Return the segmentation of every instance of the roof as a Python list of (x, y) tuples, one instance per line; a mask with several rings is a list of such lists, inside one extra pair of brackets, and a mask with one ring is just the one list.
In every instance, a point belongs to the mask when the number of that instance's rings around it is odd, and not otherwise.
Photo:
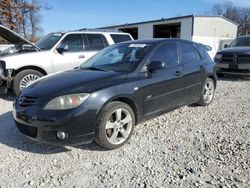
[(127, 41), (119, 43), (120, 44), (127, 44), (125, 43), (132, 44), (157, 44), (155, 45), (162, 43), (162, 42), (179, 41), (185, 41), (190, 43), (194, 43), (194, 42), (187, 40), (175, 38), (156, 38), (152, 39), (145, 39), (135, 40)]
[(221, 15), (196, 15), (193, 17), (204, 17), (217, 18), (221, 18), (233, 24), (238, 26), (238, 24), (232, 20), (229, 19)]
[(89, 34), (112, 34), (110, 35), (115, 34), (123, 35), (127, 35), (129, 34), (121, 31), (112, 31), (108, 29), (89, 29), (85, 28), (87, 29), (83, 28), (85, 29), (71, 30), (59, 32), (52, 32), (48, 34), (63, 34), (61, 35), (68, 34), (86, 34), (84, 33)]
[(143, 24), (157, 22), (164, 21), (168, 21), (178, 19), (191, 18), (194, 16), (192, 15), (188, 15), (186, 16), (175, 17), (167, 18), (163, 18), (156, 20), (145, 21), (141, 22), (127, 23), (119, 25), (116, 25), (104, 27), (100, 27), (97, 29), (106, 29), (116, 27), (125, 27), (133, 25)]
[(126, 27), (135, 25), (151, 23), (165, 21), (169, 21), (173, 20), (189, 18), (199, 17), (203, 17), (220, 18), (225, 19), (227, 21), (233, 24), (238, 25), (237, 23), (231, 20), (220, 15), (188, 15), (184, 16), (175, 17), (167, 18), (163, 18), (155, 20), (146, 21), (130, 23), (120, 24), (122, 25), (116, 25), (104, 27), (100, 27), (97, 29), (108, 29), (116, 27)]

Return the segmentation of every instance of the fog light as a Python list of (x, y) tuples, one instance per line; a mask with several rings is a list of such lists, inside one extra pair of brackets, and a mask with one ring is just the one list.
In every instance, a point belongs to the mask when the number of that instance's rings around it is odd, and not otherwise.
[(61, 131), (57, 131), (57, 137), (58, 139), (63, 140), (67, 137), (67, 133)]

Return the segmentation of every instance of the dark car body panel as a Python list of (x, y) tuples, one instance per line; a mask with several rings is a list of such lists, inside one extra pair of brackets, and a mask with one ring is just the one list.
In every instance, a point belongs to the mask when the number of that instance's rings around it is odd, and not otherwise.
[[(210, 59), (204, 57), (200, 62), (190, 62), (189, 64), (183, 65), (180, 58), (178, 65), (157, 70), (150, 72), (146, 68), (149, 63), (149, 56), (160, 44), (170, 41), (161, 39), (162, 40), (138, 41), (131, 41), (127, 43), (150, 43), (155, 46), (148, 53), (134, 71), (128, 73), (96, 70), (83, 70), (79, 68), (70, 70), (45, 77), (37, 81), (27, 88), (23, 90), (21, 95), (15, 100), (13, 114), (19, 129), (22, 125), (37, 129), (37, 135), (31, 139), (58, 145), (66, 145), (86, 143), (93, 140), (98, 121), (99, 116), (105, 106), (112, 101), (119, 101), (127, 103), (134, 111), (136, 115), (136, 124), (184, 105), (190, 104), (199, 100), (204, 82), (207, 77), (212, 77), (216, 83), (215, 63)], [(57, 111), (51, 110), (43, 110), (44, 106), (55, 97), (74, 93), (88, 93), (90, 94), (86, 101), (78, 107), (70, 110), (61, 110)], [(56, 138), (56, 131), (66, 131), (69, 135), (69, 139), (61, 141)], [(29, 97), (28, 100), (34, 101), (33, 103), (23, 107), (19, 102), (20, 96)], [(183, 40), (170, 40), (178, 42)], [(24, 133), (28, 138), (30, 136)]]

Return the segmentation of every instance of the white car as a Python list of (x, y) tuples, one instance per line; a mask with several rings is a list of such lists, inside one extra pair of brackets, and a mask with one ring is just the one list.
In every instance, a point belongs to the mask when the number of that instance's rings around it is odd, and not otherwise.
[(0, 53), (0, 85), (4, 86), (6, 92), (8, 88), (12, 88), (15, 94), (18, 95), (20, 91), (41, 77), (49, 74), (79, 66), (94, 55), (100, 50), (110, 45), (120, 42), (131, 40), (134, 40), (130, 34), (118, 32), (106, 32), (82, 30), (72, 31), (61, 33), (52, 33), (39, 40), (35, 45), (10, 30), (0, 25), (0, 36), (16, 45), (7, 49)]

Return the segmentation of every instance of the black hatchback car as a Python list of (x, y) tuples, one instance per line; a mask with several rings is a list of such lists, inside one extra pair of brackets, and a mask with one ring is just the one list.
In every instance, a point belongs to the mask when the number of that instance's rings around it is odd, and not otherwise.
[(134, 125), (179, 107), (193, 103), (197, 103), (204, 106), (210, 104), (213, 99), (216, 85), (216, 75), (215, 64), (208, 55), (203, 45), (187, 41), (175, 39), (156, 39), (154, 40), (141, 40), (126, 42), (108, 47), (100, 52), (81, 66), (74, 69), (41, 78), (22, 91), (15, 101), (13, 113), (16, 124), (20, 132), (32, 139), (42, 142), (59, 145), (72, 145), (88, 143), (94, 140), (103, 147), (109, 149), (113, 149), (121, 146), (127, 142), (133, 131)]
[(243, 36), (245, 37), (240, 37), (236, 39), (228, 46), (225, 45), (226, 48), (223, 50), (218, 52), (215, 57), (215, 61), (217, 64), (218, 68), (217, 72), (219, 77), (220, 76), (227, 75), (250, 76), (250, 36)]

